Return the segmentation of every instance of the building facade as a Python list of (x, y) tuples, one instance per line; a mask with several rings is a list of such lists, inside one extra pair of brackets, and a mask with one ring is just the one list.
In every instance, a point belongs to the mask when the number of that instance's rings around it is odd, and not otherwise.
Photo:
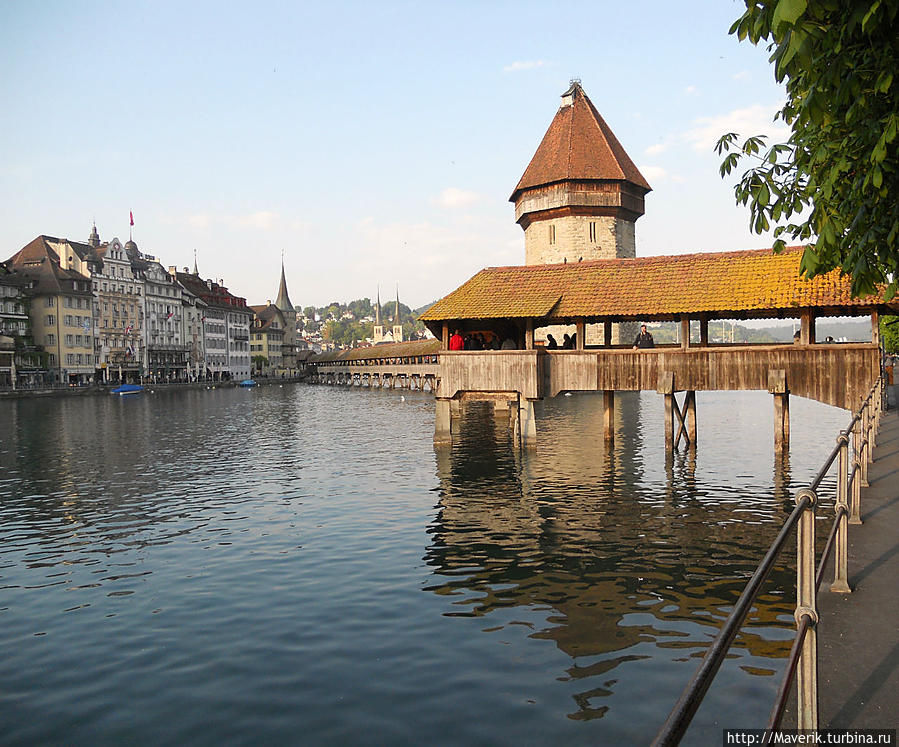
[(183, 297), (183, 286), (151, 255), (142, 255), (145, 264), (144, 275), (144, 297), (146, 325), (147, 374), (151, 382), (161, 382), (184, 381), (188, 379), (188, 364), (191, 347), (184, 339)]
[(254, 315), (244, 298), (233, 296), (221, 282), (201, 279), (195, 265), (193, 273), (177, 273), (178, 282), (206, 305), (203, 323), (207, 377), (216, 380), (244, 379), (250, 377), (250, 329)]
[[(283, 360), (283, 353), (284, 341), (287, 337), (288, 324), (283, 313), (277, 305), (269, 303), (268, 305), (251, 306), (255, 316), (251, 330), (250, 350), (251, 360), (254, 369), (265, 375), (270, 375), (280, 372), (284, 372), (288, 369)], [(296, 354), (291, 350), (293, 364), (290, 369), (295, 369)]]
[(67, 250), (67, 243), (53, 237), (39, 236), (9, 259), (6, 266), (27, 279), (29, 301), (28, 312), (34, 343), (43, 347), (46, 353), (47, 375), (48, 383), (82, 385), (89, 383), (95, 378), (95, 349), (93, 296), (91, 279), (75, 270), (65, 268), (61, 262), (68, 262), (68, 255), (62, 260), (55, 247)]

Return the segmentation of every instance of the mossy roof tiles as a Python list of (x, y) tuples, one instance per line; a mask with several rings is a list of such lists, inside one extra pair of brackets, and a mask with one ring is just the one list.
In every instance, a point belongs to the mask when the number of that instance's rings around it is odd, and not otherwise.
[[(798, 308), (856, 309), (886, 306), (881, 297), (852, 298), (849, 279), (835, 271), (807, 280), (798, 273), (803, 247), (791, 247), (778, 254), (763, 250), (604, 260), (564, 264), (487, 268), (435, 304), (421, 316), (422, 321), (506, 318), (571, 318), (580, 317), (632, 319), (668, 318), (680, 314), (701, 314), (720, 315), (730, 313), (769, 317)], [(888, 305), (899, 311), (899, 299)]]

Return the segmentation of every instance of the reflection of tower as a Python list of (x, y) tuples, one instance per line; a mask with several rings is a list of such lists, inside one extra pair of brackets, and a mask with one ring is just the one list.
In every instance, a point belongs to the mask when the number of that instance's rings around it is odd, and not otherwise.
[(403, 341), (403, 329), (400, 314), (400, 307), (398, 287), (397, 285), (395, 311), (393, 323), (392, 334), (394, 343)]
[(381, 318), (381, 307), (379, 293), (379, 288), (378, 288), (376, 305), (375, 306), (375, 322), (373, 328), (373, 343), (378, 344), (384, 340), (384, 329)]

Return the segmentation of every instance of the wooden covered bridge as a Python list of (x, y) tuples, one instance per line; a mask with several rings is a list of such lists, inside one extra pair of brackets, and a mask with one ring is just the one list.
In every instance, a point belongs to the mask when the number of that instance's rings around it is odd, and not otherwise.
[(388, 388), (403, 387), (436, 392), (439, 375), (438, 355), (441, 344), (439, 339), (424, 340), (379, 344), (371, 347), (332, 351), (311, 357), (307, 371), (307, 379), (314, 383), (338, 385)]
[[(766, 250), (588, 261), (572, 263), (486, 268), (433, 306), (420, 318), (440, 341), (435, 441), (451, 441), (455, 401), (490, 400), (511, 407), (512, 421), (525, 445), (537, 437), (534, 402), (569, 391), (602, 391), (605, 397), (605, 439), (613, 439), (615, 391), (651, 390), (664, 394), (667, 447), (675, 448), (683, 434), (689, 443), (696, 442), (696, 390), (758, 390), (772, 393), (775, 411), (775, 446), (782, 447), (789, 442), (789, 394), (794, 394), (846, 409), (856, 409), (880, 371), (879, 314), (899, 314), (899, 299), (887, 303), (881, 297), (852, 298), (849, 280), (835, 271), (808, 281), (800, 276), (801, 247), (792, 247), (779, 254)], [(714, 320), (779, 319), (799, 319), (800, 335), (794, 344), (722, 344), (709, 341), (709, 323)], [(860, 343), (822, 343), (816, 340), (815, 319), (838, 316), (870, 316), (871, 341)], [(650, 321), (675, 321), (680, 323), (680, 344), (634, 350), (625, 330)], [(449, 338), (457, 329), (465, 335), (477, 332), (513, 341), (516, 350), (449, 351)], [(548, 326), (567, 325), (577, 333), (575, 350), (549, 350), (541, 341)], [(675, 395), (684, 392), (680, 404)]]

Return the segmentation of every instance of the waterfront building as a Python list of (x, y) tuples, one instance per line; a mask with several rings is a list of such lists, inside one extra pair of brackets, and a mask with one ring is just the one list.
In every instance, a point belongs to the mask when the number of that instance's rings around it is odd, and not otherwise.
[(278, 294), (275, 305), (281, 313), (283, 318), (283, 337), (281, 347), (281, 362), (278, 367), (292, 375), (297, 367), (297, 348), (296, 344), (297, 334), (297, 315), (296, 310), (290, 300), (287, 288), (284, 265), (282, 256), (282, 269)]
[(177, 281), (177, 270), (174, 266), (169, 268), (169, 273), (181, 289), (182, 321), (182, 339), (187, 347), (187, 375), (190, 380), (205, 378), (206, 364), (204, 324), (208, 304), (190, 291)]
[(191, 348), (190, 344), (184, 340), (183, 297), (183, 287), (152, 255), (141, 255), (144, 262), (144, 295), (147, 349), (147, 374), (153, 382), (180, 381), (187, 379), (188, 358)]
[(31, 332), (28, 310), (30, 303), (28, 294), (33, 282), (16, 271), (6, 263), (0, 262), (0, 387), (15, 387), (23, 385), (34, 385), (42, 382), (46, 374), (46, 354), (41, 346), (35, 345)]
[[(645, 212), (644, 197), (652, 189), (584, 91), (579, 81), (573, 80), (563, 95), (561, 104), (541, 142), (510, 197), (515, 206), (515, 219), (525, 233), (525, 265), (565, 264), (591, 260), (636, 257), (635, 222)], [(635, 325), (614, 325), (613, 337), (614, 342), (625, 341), (636, 335)], [(551, 332), (561, 341), (563, 332), (574, 332), (573, 328), (555, 326), (540, 331), (544, 334)], [(591, 327), (586, 330), (590, 342), (602, 342), (602, 331)]]
[(46, 352), (47, 378), (50, 383), (87, 384), (92, 380), (95, 372), (95, 348), (93, 296), (90, 277), (65, 267), (62, 263), (74, 265), (90, 264), (80, 257), (71, 242), (43, 235), (34, 239), (7, 261), (6, 266), (27, 279), (28, 312), (34, 344), (42, 346)]
[(207, 377), (217, 380), (240, 379), (248, 378), (251, 370), (249, 343), (250, 328), (254, 314), (247, 305), (245, 299), (231, 294), (221, 281), (205, 280), (200, 277), (195, 262), (194, 273), (177, 273), (177, 281), (206, 304), (203, 333), (205, 342)]
[(97, 348), (96, 361), (102, 381), (139, 383), (146, 372), (147, 350), (146, 313), (144, 295), (146, 263), (141, 257), (136, 244), (130, 239), (124, 244), (117, 238), (101, 243), (94, 225), (88, 244), (91, 248), (90, 255), (96, 260), (92, 267), (92, 280), (95, 298), (97, 333)]
[[(251, 306), (255, 316), (251, 330), (250, 352), (251, 360), (260, 355), (267, 361), (256, 369), (267, 375), (289, 367), (283, 362), (283, 347), (289, 326), (281, 309), (275, 304), (270, 302), (266, 305)], [(292, 352), (293, 365), (288, 368), (296, 369), (296, 353)]]

